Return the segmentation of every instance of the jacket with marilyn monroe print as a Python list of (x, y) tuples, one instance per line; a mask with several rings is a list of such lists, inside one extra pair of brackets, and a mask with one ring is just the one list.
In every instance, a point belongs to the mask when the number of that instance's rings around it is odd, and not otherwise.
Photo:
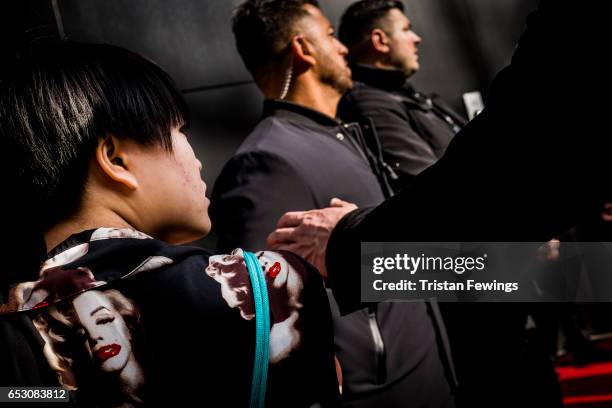
[[(238, 249), (227, 255), (211, 255), (199, 248), (169, 245), (132, 229), (99, 228), (74, 235), (50, 252), (37, 280), (13, 284), (3, 290), (0, 301), (0, 359), (2, 363), (1, 386), (61, 386), (68, 390), (73, 405), (92, 407), (134, 407), (172, 404), (179, 407), (192, 400), (235, 407), (248, 406), (255, 350), (255, 313), (251, 286), (242, 250)], [(324, 287), (316, 270), (290, 252), (255, 252), (265, 276), (271, 311), (270, 360), (266, 406), (336, 406), (339, 397), (333, 357), (332, 323)]]

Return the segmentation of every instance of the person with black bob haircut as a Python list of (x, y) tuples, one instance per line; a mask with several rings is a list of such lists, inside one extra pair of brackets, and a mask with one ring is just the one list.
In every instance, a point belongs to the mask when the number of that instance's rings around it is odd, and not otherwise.
[[(243, 251), (239, 248), (230, 255), (213, 255), (199, 248), (182, 245), (205, 236), (210, 231), (206, 185), (200, 177), (201, 167), (184, 132), (188, 119), (186, 104), (167, 72), (149, 60), (117, 46), (56, 42), (32, 46), (19, 52), (7, 67), (0, 86), (0, 134), (11, 165), (8, 177), (20, 191), (13, 199), (13, 216), (20, 221), (15, 231), (27, 230), (30, 237), (10, 242), (5, 257), (29, 251), (29, 259), (13, 260), (19, 270), (4, 272), (0, 294), (0, 386), (66, 386), (74, 406), (128, 407), (162, 405), (186, 406), (194, 400), (226, 406), (248, 406), (251, 395), (255, 345), (255, 314), (242, 311), (255, 302)], [(268, 285), (270, 306), (269, 365), (265, 406), (336, 406), (339, 397), (333, 357), (332, 323), (324, 287), (317, 271), (295, 255), (261, 250), (255, 254)], [(130, 315), (138, 317), (138, 325), (126, 324), (123, 316), (105, 293), (113, 293), (132, 308)], [(231, 273), (223, 272), (227, 257), (233, 259)]]

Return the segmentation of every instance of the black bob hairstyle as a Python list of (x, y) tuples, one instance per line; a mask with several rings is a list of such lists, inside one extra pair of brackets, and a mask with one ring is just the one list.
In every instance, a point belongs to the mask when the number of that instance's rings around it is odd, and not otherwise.
[(36, 210), (27, 215), (27, 222), (40, 232), (78, 211), (87, 177), (89, 165), (99, 140), (110, 134), (120, 138), (132, 139), (144, 145), (160, 145), (170, 152), (172, 148), (171, 129), (187, 125), (187, 108), (183, 98), (169, 75), (155, 63), (134, 53), (115, 46), (58, 41), (30, 47), (17, 53), (6, 70), (0, 83), (0, 134), (4, 147), (8, 150), (13, 184), (17, 187), (20, 200), (35, 203)]

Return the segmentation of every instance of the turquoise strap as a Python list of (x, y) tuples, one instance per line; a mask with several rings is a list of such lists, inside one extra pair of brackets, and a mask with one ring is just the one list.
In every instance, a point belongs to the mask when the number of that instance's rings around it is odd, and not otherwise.
[(270, 327), (270, 314), (267, 288), (263, 271), (256, 256), (252, 252), (243, 251), (245, 261), (249, 274), (253, 290), (255, 306), (256, 339), (255, 356), (255, 363), (254, 363), (250, 405), (251, 408), (263, 408), (265, 403), (269, 357)]

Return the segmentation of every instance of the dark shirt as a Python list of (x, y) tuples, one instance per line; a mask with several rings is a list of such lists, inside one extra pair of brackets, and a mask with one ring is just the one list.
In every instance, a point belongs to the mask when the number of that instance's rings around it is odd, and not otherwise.
[[(381, 69), (359, 64), (351, 65), (353, 77), (356, 81), (354, 88), (345, 94), (339, 105), (338, 116), (347, 121), (360, 121), (364, 118), (370, 118), (375, 126), (375, 130), (381, 146), (383, 158), (397, 174), (399, 178), (391, 181), (396, 192), (407, 185), (414, 177), (439, 159), (454, 136), (466, 123), (465, 119), (455, 112), (436, 95), (426, 95), (414, 89), (400, 70)], [(367, 141), (371, 147), (378, 142), (371, 138)]]
[[(278, 218), (286, 212), (327, 207), (331, 198), (336, 197), (364, 206), (376, 204), (384, 200), (383, 189), (372, 167), (366, 147), (359, 137), (362, 133), (358, 124), (347, 124), (307, 108), (285, 101), (266, 101), (263, 118), (225, 167), (214, 188), (212, 202), (212, 219), (220, 239), (220, 248), (265, 242), (267, 235), (275, 229)], [(453, 377), (450, 369), (444, 329), (435, 305), (424, 302), (390, 303), (359, 310), (342, 317), (331, 297), (336, 350), (343, 372), (343, 402), (346, 406), (361, 407), (389, 406), (410, 398), (413, 407), (452, 407)]]
[[(72, 402), (79, 407), (110, 407), (128, 403), (137, 406), (189, 406), (195, 401), (222, 406), (247, 407), (250, 395), (255, 347), (255, 325), (252, 289), (241, 249), (227, 255), (211, 255), (199, 248), (169, 245), (133, 230), (102, 228), (74, 235), (54, 249), (42, 266), (39, 280), (18, 283), (0, 298), (1, 386), (62, 385), (71, 389)], [(339, 399), (333, 356), (332, 324), (326, 295), (319, 273), (292, 253), (256, 252), (265, 275), (271, 311), (270, 360), (266, 406), (337, 406)]]
[(215, 230), (219, 238), (219, 251), (240, 247), (247, 249), (265, 247), (267, 235), (275, 229), (278, 219), (286, 212), (328, 207), (332, 198), (336, 197), (363, 206), (377, 205), (385, 198), (378, 179), (371, 166), (365, 146), (359, 138), (359, 125), (345, 123), (308, 108), (285, 101), (267, 100), (264, 104), (263, 117), (235, 154), (225, 166), (215, 184), (212, 195), (211, 216)]

